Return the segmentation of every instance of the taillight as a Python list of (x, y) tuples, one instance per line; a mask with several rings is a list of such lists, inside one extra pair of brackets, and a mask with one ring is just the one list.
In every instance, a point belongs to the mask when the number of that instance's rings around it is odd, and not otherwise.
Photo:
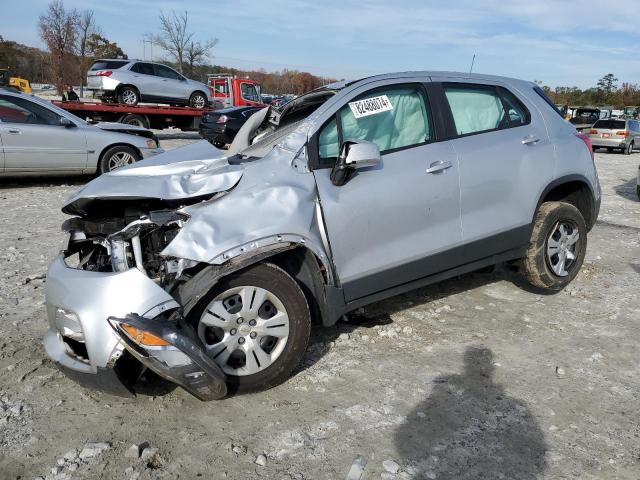
[(629, 136), (629, 132), (627, 131), (620, 131), (616, 132), (617, 137), (618, 136), (627, 137)]
[(111, 76), (113, 72), (109, 70), (99, 70), (101, 71), (97, 71), (96, 74), (98, 76), (107, 76), (107, 77)]
[(590, 129), (592, 130), (589, 130), (588, 134), (593, 135), (597, 135), (598, 133), (598, 131), (594, 129)]
[(223, 114), (224, 115), (220, 115), (216, 121), (216, 123), (226, 123), (228, 121), (228, 117), (227, 116)]
[(592, 160), (593, 162), (594, 160), (594, 155), (592, 143), (590, 137), (580, 132), (576, 132), (575, 135), (582, 140), (585, 144), (591, 156)]

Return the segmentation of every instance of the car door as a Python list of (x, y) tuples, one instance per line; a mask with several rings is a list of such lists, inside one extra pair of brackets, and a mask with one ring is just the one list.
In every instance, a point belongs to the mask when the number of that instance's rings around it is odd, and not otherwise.
[(6, 173), (21, 171), (39, 171), (46, 172), (83, 170), (87, 163), (87, 150), (85, 134), (81, 128), (73, 127), (67, 127), (60, 125), (61, 115), (39, 104), (22, 97), (5, 95), (0, 95), (0, 132), (4, 153)]
[[(347, 301), (375, 294), (449, 268), (457, 263), (456, 249), (461, 243), (458, 163), (450, 143), (437, 141), (434, 112), (428, 99), (424, 84), (416, 82), (389, 83), (364, 86), (354, 91), (316, 135), (310, 145), (316, 145), (319, 164), (314, 173), (334, 263)], [(353, 138), (375, 142), (381, 150), (381, 165), (358, 171), (345, 185), (335, 186), (329, 177), (342, 141)], [(358, 106), (377, 98), (383, 98), (388, 105), (386, 110), (364, 115), (359, 114)]]
[(187, 100), (189, 94), (187, 91), (187, 83), (184, 78), (177, 72), (170, 68), (163, 65), (154, 64), (156, 76), (159, 78), (162, 90), (161, 97), (169, 99), (174, 99)]
[(154, 64), (145, 62), (138, 62), (131, 67), (131, 71), (133, 78), (133, 83), (138, 89), (143, 100), (151, 100), (155, 97), (162, 96), (163, 84), (160, 77), (156, 76)]
[(554, 174), (555, 162), (555, 152), (548, 136), (543, 118), (533, 103), (527, 106), (526, 97), (516, 95), (516, 91), (498, 83), (465, 81), (442, 82), (443, 103), (449, 107), (445, 113), (451, 127), (452, 145), (457, 155), (460, 171), (462, 233), (465, 244), (465, 260), (469, 262), (524, 246), (528, 243), (534, 208), (543, 186), (547, 185)]

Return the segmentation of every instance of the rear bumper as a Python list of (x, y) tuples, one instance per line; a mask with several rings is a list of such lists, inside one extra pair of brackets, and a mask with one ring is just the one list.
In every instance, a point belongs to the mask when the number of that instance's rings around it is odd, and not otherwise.
[(605, 139), (597, 137), (591, 137), (591, 142), (594, 147), (622, 148), (626, 147), (627, 143), (627, 139)]
[(200, 123), (199, 128), (199, 133), (201, 137), (206, 139), (210, 141), (219, 141), (225, 143), (230, 143), (232, 140), (227, 134), (225, 125), (205, 124)]

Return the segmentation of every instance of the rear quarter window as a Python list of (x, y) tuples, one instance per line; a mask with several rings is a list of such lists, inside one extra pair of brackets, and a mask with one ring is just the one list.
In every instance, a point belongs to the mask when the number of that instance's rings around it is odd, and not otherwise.
[(540, 87), (534, 85), (533, 90), (554, 110), (560, 117), (564, 118), (563, 114), (556, 106)]
[(102, 70), (113, 70), (118, 69), (129, 63), (128, 61), (106, 60), (100, 60), (102, 61), (97, 61), (92, 65), (90, 69), (91, 71)]

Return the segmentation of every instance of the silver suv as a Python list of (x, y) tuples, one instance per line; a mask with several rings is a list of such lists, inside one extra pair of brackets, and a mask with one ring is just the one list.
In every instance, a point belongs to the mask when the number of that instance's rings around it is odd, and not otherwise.
[(627, 155), (631, 154), (635, 148), (640, 148), (640, 121), (629, 119), (611, 119), (605, 119), (597, 120), (587, 132), (591, 140), (594, 149), (599, 148), (606, 148), (610, 151), (617, 150)]
[(168, 66), (156, 63), (136, 60), (101, 59), (94, 62), (87, 74), (87, 88), (94, 91), (94, 95), (108, 101), (117, 100), (120, 104), (135, 105), (139, 102), (157, 102), (191, 106), (195, 108), (205, 108), (211, 100), (209, 88), (203, 83), (188, 79)]
[(579, 273), (587, 246), (587, 234), (598, 217), (601, 194), (590, 141), (565, 120), (534, 83), (492, 76), (430, 72), (413, 72), (384, 75), (330, 85), (295, 99), (280, 110), (261, 109), (243, 125), (227, 153), (216, 149), (204, 140), (95, 179), (68, 200), (62, 211), (72, 216), (62, 225), (70, 239), (49, 269), (46, 286), (50, 328), (44, 341), (48, 355), (79, 381), (122, 393), (135, 391), (138, 374), (147, 367), (202, 399), (220, 398), (228, 394), (271, 387), (285, 380), (304, 355), (314, 322), (329, 327), (349, 311), (390, 296), (502, 262), (516, 262), (525, 280), (535, 287), (557, 292)]

